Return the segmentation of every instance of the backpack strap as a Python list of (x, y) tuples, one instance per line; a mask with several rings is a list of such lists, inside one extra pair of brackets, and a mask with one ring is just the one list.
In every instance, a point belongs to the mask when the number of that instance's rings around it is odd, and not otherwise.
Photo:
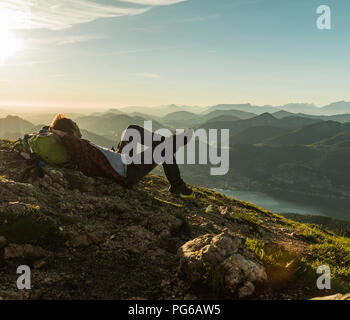
[(28, 177), (31, 172), (34, 172), (37, 177), (42, 178), (44, 177), (44, 172), (42, 168), (45, 164), (41, 159), (34, 154), (31, 154), (34, 156), (27, 160), (27, 164), (30, 166), (22, 173), (21, 179), (22, 183)]

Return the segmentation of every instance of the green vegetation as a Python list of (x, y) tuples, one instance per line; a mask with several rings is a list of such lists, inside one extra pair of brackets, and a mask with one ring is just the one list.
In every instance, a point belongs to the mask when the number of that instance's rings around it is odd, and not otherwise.
[(41, 212), (36, 205), (27, 205), (28, 211), (18, 214), (7, 212), (0, 213), (0, 234), (10, 241), (16, 243), (22, 244), (27, 243), (40, 245), (44, 247), (52, 247), (62, 240), (58, 232), (58, 228), (52, 219)]
[(332, 231), (339, 236), (350, 237), (350, 222), (329, 217), (313, 215), (304, 215), (289, 213), (285, 214), (283, 214), (283, 216), (289, 219), (303, 223), (309, 223), (313, 224), (318, 225), (327, 230)]
[(284, 250), (276, 243), (265, 244), (262, 240), (256, 239), (246, 238), (246, 245), (250, 250), (254, 252), (259, 259), (265, 266), (270, 280), (273, 285), (286, 284), (286, 281), (293, 280), (297, 281), (302, 279), (303, 282), (314, 285), (318, 276), (316, 272), (317, 268), (323, 265), (327, 265), (331, 269), (332, 289), (336, 291), (346, 292), (350, 290), (350, 238), (342, 237), (323, 229), (319, 226), (311, 224), (303, 224), (296, 222), (291, 222), (291, 228), (297, 237), (302, 237), (308, 244), (305, 252), (299, 253), (295, 253)]

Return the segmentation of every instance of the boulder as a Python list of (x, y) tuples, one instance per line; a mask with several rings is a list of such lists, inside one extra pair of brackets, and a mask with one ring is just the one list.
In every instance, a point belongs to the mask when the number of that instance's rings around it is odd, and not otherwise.
[(202, 282), (216, 289), (240, 298), (245, 298), (252, 295), (255, 290), (254, 283), (261, 283), (267, 281), (267, 274), (263, 266), (246, 247), (242, 238), (224, 232), (218, 235), (206, 234), (185, 243), (178, 251), (180, 258), (180, 264), (178, 270), (179, 275), (184, 277), (193, 284)]
[(4, 248), (5, 246), (6, 248), (7, 242), (7, 241), (5, 237), (1, 236), (0, 237), (0, 250)]

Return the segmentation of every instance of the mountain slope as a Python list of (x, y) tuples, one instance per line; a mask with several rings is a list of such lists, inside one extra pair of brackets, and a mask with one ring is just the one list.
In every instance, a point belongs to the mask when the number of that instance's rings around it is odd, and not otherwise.
[(289, 103), (279, 108), (288, 112), (297, 113), (301, 113), (320, 114), (321, 112), (321, 108), (316, 107), (314, 104), (300, 103)]
[[(194, 188), (196, 199), (183, 199), (167, 193), (167, 183), (160, 176), (150, 175), (144, 179), (133, 189), (126, 189), (110, 180), (102, 178), (89, 178), (74, 170), (48, 166), (43, 167), (45, 176), (41, 179), (33, 173), (23, 180), (21, 175), (27, 168), (27, 164), (11, 151), (12, 143), (0, 139), (0, 250), (1, 276), (0, 295), (1, 299), (189, 299), (238, 298), (271, 299), (303, 299), (321, 295), (315, 287), (317, 275), (315, 271), (319, 264), (327, 264), (334, 270), (332, 284), (338, 284), (337, 289), (349, 290), (344, 281), (350, 270), (350, 239), (341, 238), (318, 227), (294, 222), (248, 203), (242, 202), (204, 188)], [(15, 276), (13, 271), (19, 263), (31, 266), (34, 276), (31, 290), (20, 292), (14, 286)], [(334, 269), (340, 256), (343, 263), (341, 269)]]
[(252, 118), (231, 122), (233, 121), (217, 121), (211, 120), (201, 125), (201, 128), (210, 129), (230, 129), (230, 134), (232, 135), (236, 134), (241, 131), (253, 127), (264, 126), (273, 127), (292, 130), (292, 129), (296, 129), (310, 124), (319, 122), (319, 120), (299, 117), (295, 116), (286, 117), (281, 119), (277, 119), (269, 113), (264, 113), (260, 115)]
[(193, 119), (198, 117), (198, 115), (194, 113), (186, 111), (179, 111), (175, 112), (168, 114), (161, 118), (165, 121), (171, 121), (173, 120), (177, 121), (187, 119)]
[(338, 101), (340, 102), (335, 102), (325, 106), (321, 108), (322, 112), (325, 114), (333, 115), (336, 114), (350, 113), (350, 102), (344, 101)]
[(322, 140), (328, 138), (332, 137), (348, 129), (348, 127), (340, 123), (332, 121), (325, 121), (300, 128), (292, 132), (290, 132), (268, 140), (268, 143), (286, 145), (306, 145), (314, 143)]
[(248, 112), (252, 113), (259, 114), (270, 112), (270, 113), (274, 112), (279, 111), (279, 108), (274, 107), (270, 106), (254, 106), (249, 103), (245, 104), (220, 104), (213, 106), (210, 107), (205, 110), (204, 113), (208, 113), (215, 110), (239, 110), (244, 112)]
[(255, 127), (250, 127), (239, 132), (234, 135), (230, 136), (230, 143), (231, 145), (236, 144), (257, 144), (263, 142), (268, 139), (281, 135), (289, 130), (287, 130), (282, 128), (271, 126), (259, 126)]
[[(143, 127), (146, 119), (136, 116), (131, 116), (124, 114), (117, 115), (113, 114), (104, 114), (100, 116), (88, 116), (82, 117), (75, 119), (80, 128), (87, 130), (106, 137), (113, 140), (119, 139), (123, 131), (130, 125), (134, 124), (139, 125)], [(156, 121), (152, 122), (153, 127), (153, 131), (163, 127), (161, 124)]]
[(10, 116), (0, 119), (0, 138), (7, 138), (16, 139), (23, 136), (26, 133), (31, 131), (34, 126), (34, 124), (21, 118), (17, 116)]
[(232, 116), (237, 117), (243, 120), (246, 119), (253, 118), (257, 116), (257, 114), (249, 112), (247, 112), (239, 110), (224, 110), (217, 109), (205, 114), (201, 114), (201, 122), (206, 122), (219, 116)]

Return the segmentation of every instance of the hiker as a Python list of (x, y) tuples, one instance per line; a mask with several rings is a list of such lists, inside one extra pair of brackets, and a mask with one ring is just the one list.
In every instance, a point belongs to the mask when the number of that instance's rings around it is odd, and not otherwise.
[[(117, 182), (123, 186), (130, 187), (134, 185), (155, 168), (158, 164), (152, 159), (152, 163), (148, 164), (143, 163), (132, 163), (128, 164), (126, 160), (127, 155), (123, 152), (123, 148), (132, 141), (121, 140), (116, 151), (111, 150), (98, 146), (87, 140), (82, 138), (82, 135), (78, 126), (73, 120), (62, 114), (57, 114), (51, 124), (49, 125), (48, 130), (60, 137), (60, 142), (65, 148), (70, 158), (80, 171), (89, 176), (100, 176), (112, 178)], [(184, 197), (193, 195), (192, 189), (187, 186), (181, 177), (179, 168), (176, 162), (174, 155), (171, 163), (162, 163), (164, 173), (170, 184), (169, 190), (171, 193), (178, 194)], [(140, 144), (146, 145), (145, 134), (150, 134), (152, 138), (151, 144), (146, 147), (152, 147), (152, 150), (166, 139), (172, 139), (173, 145), (177, 147), (175, 143), (177, 135), (169, 137), (160, 136), (141, 127), (136, 125), (131, 125), (126, 130), (136, 130), (141, 138)], [(193, 130), (188, 130), (183, 133), (183, 147), (192, 138)], [(141, 159), (144, 159), (145, 151), (141, 153)], [(177, 148), (173, 148), (173, 155), (177, 150)]]

